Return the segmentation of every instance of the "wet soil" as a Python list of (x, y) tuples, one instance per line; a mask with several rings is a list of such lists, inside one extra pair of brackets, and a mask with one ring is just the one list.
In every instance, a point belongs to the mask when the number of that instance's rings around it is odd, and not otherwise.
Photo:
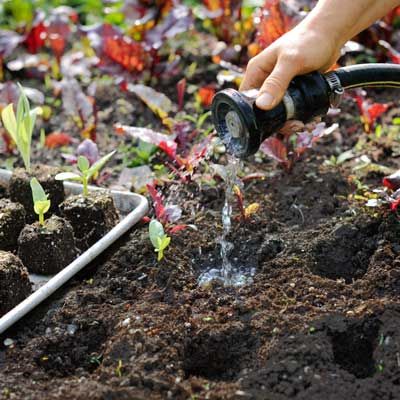
[[(323, 165), (325, 159), (352, 147), (362, 135), (360, 126), (352, 133), (347, 132), (356, 122), (344, 117), (340, 134), (322, 141), (314, 153), (297, 164), (290, 175), (275, 170), (273, 163), (252, 164), (252, 160), (245, 164), (247, 172), (260, 171), (271, 177), (264, 180), (247, 180), (244, 190), (247, 201), (261, 203), (260, 211), (246, 222), (235, 219), (230, 239), (236, 246), (230, 257), (237, 263), (256, 268), (253, 284), (237, 288), (229, 288), (216, 284), (201, 288), (197, 284), (197, 277), (206, 269), (220, 265), (219, 249), (215, 239), (222, 231), (220, 215), (224, 196), (222, 183), (215, 187), (193, 183), (182, 188), (179, 193), (184, 215), (182, 222), (196, 225), (197, 230), (189, 229), (175, 233), (163, 260), (159, 264), (148, 237), (147, 225), (140, 224), (124, 236), (70, 283), (0, 338), (13, 338), (13, 346), (0, 346), (0, 399), (269, 399), (400, 399), (400, 223), (395, 213), (366, 209), (354, 196), (356, 190), (349, 177), (353, 172), (353, 164), (329, 167)], [(399, 164), (399, 159), (384, 151), (386, 143), (371, 141), (367, 154), (377, 151), (380, 164), (393, 167)], [(367, 176), (369, 185), (379, 185), (382, 175), (375, 173)]]

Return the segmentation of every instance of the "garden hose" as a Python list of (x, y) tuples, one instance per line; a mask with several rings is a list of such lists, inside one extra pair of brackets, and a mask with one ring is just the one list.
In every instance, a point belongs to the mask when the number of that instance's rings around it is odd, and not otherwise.
[(230, 153), (238, 157), (243, 158), (255, 153), (265, 139), (281, 129), (287, 120), (295, 119), (306, 123), (317, 117), (324, 116), (330, 107), (338, 107), (345, 88), (349, 89), (361, 87), (400, 87), (400, 65), (390, 64), (361, 64), (345, 67), (323, 74), (317, 72), (295, 77), (292, 81), (283, 99), (274, 109), (266, 111), (259, 109), (255, 104), (258, 90), (251, 90), (243, 93), (233, 89), (226, 89), (218, 92), (214, 97), (212, 105), (213, 121), (218, 134)]

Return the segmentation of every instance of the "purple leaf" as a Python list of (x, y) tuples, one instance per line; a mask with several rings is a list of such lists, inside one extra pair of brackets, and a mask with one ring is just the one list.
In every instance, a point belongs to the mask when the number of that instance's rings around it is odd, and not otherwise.
[(80, 116), (84, 121), (88, 121), (93, 114), (93, 105), (89, 99), (82, 90), (77, 80), (73, 79), (63, 78), (60, 85), (62, 94), (62, 101), (64, 109), (68, 115), (76, 116)]
[(270, 157), (281, 163), (288, 163), (287, 149), (283, 142), (278, 139), (274, 137), (270, 137), (263, 142), (260, 147), (260, 150)]
[(177, 205), (172, 205), (168, 204), (165, 206), (164, 215), (165, 219), (170, 223), (174, 223), (178, 221), (181, 218), (182, 214), (182, 209)]
[(154, 28), (146, 33), (146, 40), (153, 48), (157, 49), (161, 47), (165, 39), (171, 38), (182, 32), (186, 32), (192, 28), (193, 24), (193, 19), (192, 14), (189, 8), (183, 5), (179, 5), (172, 8), (163, 21)]
[(94, 164), (100, 157), (99, 158), (99, 153), (98, 148), (96, 143), (89, 139), (86, 139), (78, 146), (77, 151), (77, 155), (86, 157), (89, 161), (90, 165)]
[[(0, 83), (0, 105), (5, 106), (11, 103), (15, 105), (17, 104), (20, 94), (19, 88), (16, 83), (9, 81), (4, 83)], [(43, 104), (45, 98), (43, 93), (37, 89), (27, 87), (23, 87), (26, 95), (33, 102), (39, 104)]]
[(12, 53), (15, 49), (24, 39), (24, 37), (13, 31), (0, 29), (0, 59), (7, 57), (12, 54)]

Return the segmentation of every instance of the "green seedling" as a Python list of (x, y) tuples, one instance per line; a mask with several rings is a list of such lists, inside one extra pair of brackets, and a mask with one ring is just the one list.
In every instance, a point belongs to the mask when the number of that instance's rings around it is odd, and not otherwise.
[(170, 244), (171, 238), (165, 234), (163, 226), (160, 222), (156, 220), (152, 220), (149, 225), (149, 234), (150, 240), (155, 250), (158, 254), (158, 261), (162, 260), (164, 256), (164, 251), (168, 246)]
[(15, 114), (12, 102), (9, 104), (2, 110), (1, 115), (4, 127), (16, 145), (21, 155), (27, 172), (31, 172), (31, 164), (30, 160), (31, 156), (31, 144), (33, 131), (36, 120), (36, 116), (42, 114), (42, 110), (39, 106), (31, 110), (29, 102), (21, 85), (18, 84), (20, 91), (20, 95), (17, 106), (17, 114)]
[(39, 216), (39, 222), (41, 226), (44, 226), (44, 215), (50, 208), (51, 203), (47, 195), (42, 187), (36, 178), (32, 178), (30, 182), (31, 187), (35, 213)]
[(77, 164), (79, 172), (65, 172), (57, 174), (55, 178), (56, 180), (60, 180), (77, 181), (83, 184), (83, 195), (86, 197), (88, 194), (88, 183), (105, 165), (112, 157), (116, 151), (114, 151), (97, 160), (91, 167), (88, 159), (83, 156), (78, 156)]

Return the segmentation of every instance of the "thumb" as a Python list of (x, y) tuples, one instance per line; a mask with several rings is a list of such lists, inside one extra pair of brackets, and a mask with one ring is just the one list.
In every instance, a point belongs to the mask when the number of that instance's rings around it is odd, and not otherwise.
[(296, 75), (296, 66), (290, 63), (278, 59), (278, 61), (270, 75), (267, 78), (260, 89), (256, 102), (257, 107), (264, 110), (269, 110), (275, 107), (282, 99), (291, 81)]

